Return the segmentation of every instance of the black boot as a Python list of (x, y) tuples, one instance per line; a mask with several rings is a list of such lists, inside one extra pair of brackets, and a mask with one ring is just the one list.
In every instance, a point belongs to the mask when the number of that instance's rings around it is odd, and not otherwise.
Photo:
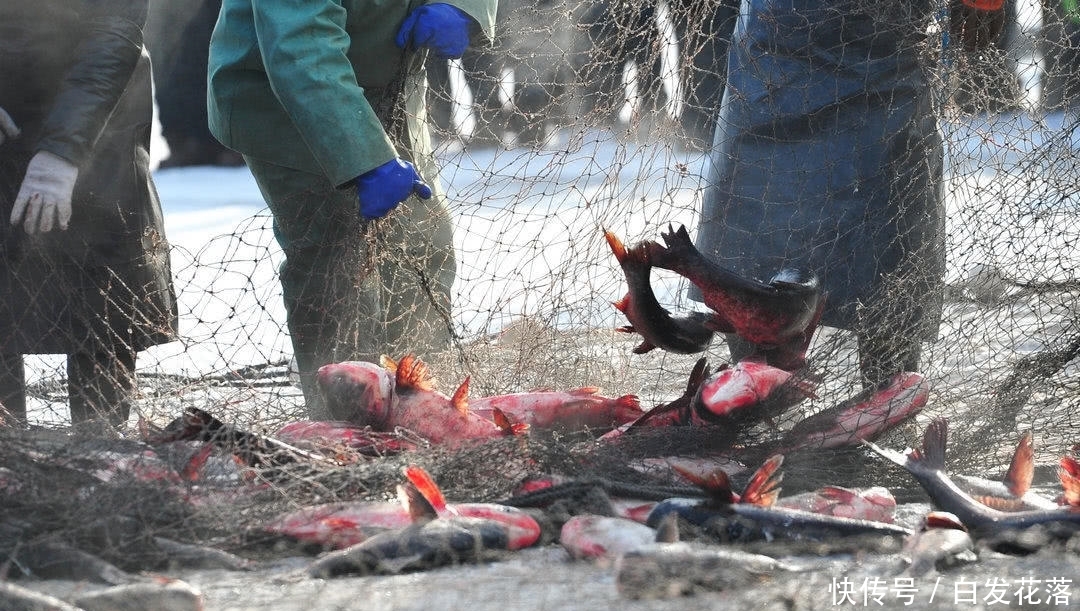
[(0, 404), (14, 420), (8, 424), (15, 426), (24, 426), (26, 422), (26, 412), (25, 375), (24, 360), (21, 354), (0, 354)]

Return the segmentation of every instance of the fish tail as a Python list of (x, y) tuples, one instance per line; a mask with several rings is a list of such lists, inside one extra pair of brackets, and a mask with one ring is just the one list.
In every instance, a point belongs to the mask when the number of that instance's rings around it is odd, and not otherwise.
[(691, 483), (703, 489), (714, 500), (726, 504), (730, 504), (736, 502), (736, 496), (733, 491), (729, 476), (723, 469), (716, 469), (706, 474), (698, 473), (671, 461), (667, 461), (671, 469)]
[(605, 229), (603, 229), (604, 236), (611, 250), (619, 263), (622, 263), (626, 258), (627, 251), (622, 241), (613, 233)]
[(410, 465), (404, 468), (404, 473), (411, 487), (417, 491), (434, 510), (437, 513), (446, 509), (446, 501), (441, 490), (430, 475), (423, 469), (416, 465)]
[(1024, 434), (1019, 442), (1007, 472), (1004, 479), (1004, 483), (1011, 494), (1017, 497), (1021, 497), (1029, 490), (1034, 474), (1033, 432), (1029, 431)]
[(644, 411), (641, 406), (639, 398), (633, 394), (626, 394), (615, 399), (615, 409), (617, 413), (623, 413), (632, 417), (641, 415)]
[(779, 470), (784, 458), (782, 454), (775, 454), (765, 461), (752, 476), (743, 493), (740, 502), (763, 506), (770, 506), (774, 504), (779, 496), (781, 490), (780, 486), (783, 476)]
[(1080, 460), (1067, 455), (1060, 458), (1059, 478), (1064, 489), (1063, 497), (1066, 504), (1075, 507), (1080, 506)]

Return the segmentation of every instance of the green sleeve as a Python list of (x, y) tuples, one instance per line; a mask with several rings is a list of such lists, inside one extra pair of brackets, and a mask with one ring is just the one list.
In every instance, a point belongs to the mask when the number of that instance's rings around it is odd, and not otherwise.
[(395, 149), (357, 82), (352, 65), (346, 56), (351, 40), (345, 29), (346, 11), (340, 3), (329, 0), (258, 0), (252, 3), (258, 43), (268, 79), (276, 96), (329, 180), (335, 185), (344, 186), (357, 176), (397, 157)]

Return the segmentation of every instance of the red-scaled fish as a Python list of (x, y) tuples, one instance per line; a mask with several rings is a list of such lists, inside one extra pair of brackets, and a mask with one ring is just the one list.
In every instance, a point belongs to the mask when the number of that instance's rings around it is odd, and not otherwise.
[(617, 397), (609, 397), (599, 394), (600, 388), (583, 387), (566, 391), (535, 391), (500, 395), (471, 399), (469, 403), (470, 409), (483, 417), (495, 419), (500, 412), (513, 423), (524, 424), (531, 428), (550, 430), (573, 431), (588, 429), (607, 431), (638, 419), (644, 413), (636, 396), (630, 394)]
[(624, 518), (593, 515), (577, 515), (565, 522), (561, 528), (559, 540), (562, 547), (575, 559), (589, 558), (614, 557), (652, 543), (656, 541), (657, 531), (639, 522)]
[(274, 434), (274, 438), (301, 448), (335, 453), (346, 450), (366, 456), (384, 456), (417, 449), (418, 443), (400, 434), (373, 430), (370, 426), (362, 426), (342, 421), (313, 421), (303, 420), (286, 424)]
[(734, 427), (773, 417), (814, 395), (815, 385), (811, 381), (799, 378), (790, 372), (767, 364), (763, 359), (752, 357), (722, 368), (702, 383), (690, 409), (700, 423), (723, 424)]
[(894, 375), (888, 382), (876, 388), (867, 389), (855, 396), (833, 407), (814, 414), (793, 426), (779, 443), (784, 454), (799, 450), (831, 448), (858, 444), (863, 440), (873, 440), (902, 422), (915, 416), (926, 404), (929, 394), (929, 384), (921, 374), (913, 372), (903, 372)]
[(825, 486), (816, 490), (789, 496), (781, 497), (776, 501), (775, 506), (801, 510), (819, 514), (889, 523), (893, 523), (897, 504), (895, 499), (888, 489), (878, 486), (866, 488), (847, 488), (839, 486)]
[(938, 457), (944, 457), (944, 437), (933, 421), (930, 426), (935, 428), (935, 432), (924, 436), (924, 447), (903, 453), (888, 449), (884, 449), (870, 442), (863, 443), (883, 457), (904, 468), (917, 480), (939, 509), (955, 514), (975, 538), (993, 535), (1006, 531), (1023, 530), (1041, 524), (1063, 524), (1069, 526), (1067, 534), (1056, 529), (1047, 529), (1051, 536), (1071, 536), (1071, 532), (1080, 526), (1080, 506), (1064, 506), (1054, 509), (1005, 512), (988, 507), (966, 493), (941, 469)]
[(623, 332), (640, 334), (644, 341), (632, 351), (638, 354), (646, 353), (656, 348), (679, 354), (688, 354), (701, 352), (707, 349), (715, 333), (705, 324), (713, 318), (712, 314), (694, 312), (681, 316), (674, 316), (659, 303), (650, 284), (652, 266), (647, 245), (641, 244), (627, 249), (618, 237), (605, 229), (604, 235), (626, 278), (629, 292), (613, 305), (625, 315), (631, 325), (618, 328)]
[[(283, 515), (263, 526), (264, 531), (331, 549), (339, 549), (362, 542), (380, 533), (410, 525), (413, 521), (408, 504), (403, 502), (341, 502), (307, 507)], [(507, 538), (506, 549), (516, 550), (534, 545), (540, 537), (540, 527), (536, 520), (520, 509), (494, 503), (466, 503), (448, 504), (436, 483), (421, 467), (410, 466), (404, 469), (405, 477), (437, 515), (444, 518), (455, 517), (483, 518), (500, 523), (505, 527)]]
[(677, 230), (669, 226), (668, 231), (661, 235), (667, 247), (648, 241), (648, 252), (654, 266), (672, 271), (686, 278), (701, 290), (704, 303), (717, 313), (718, 324), (713, 324), (714, 330), (735, 333), (745, 340), (762, 347), (777, 347), (807, 340), (806, 334), (817, 314), (822, 296), (818, 281), (813, 275), (784, 270), (768, 283), (745, 278), (707, 259), (693, 244), (684, 225)]
[[(391, 432), (400, 427), (413, 432), (432, 443), (453, 447), (472, 442), (525, 432), (528, 426), (512, 423), (503, 417), (498, 423), (469, 410), (468, 395), (469, 381), (468, 377), (450, 397), (438, 392), (425, 364), (410, 355), (401, 359), (400, 363), (384, 358), (383, 366), (362, 362), (351, 362), (324, 365), (318, 372), (317, 380), (329, 404), (344, 398), (359, 401), (348, 409), (357, 424), (369, 426), (378, 431)], [(392, 381), (388, 390), (385, 382), (388, 378)]]

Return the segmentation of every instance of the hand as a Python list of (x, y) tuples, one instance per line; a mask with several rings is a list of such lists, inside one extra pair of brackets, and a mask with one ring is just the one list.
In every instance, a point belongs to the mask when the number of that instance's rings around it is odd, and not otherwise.
[(30, 161), (20, 189), (15, 199), (10, 221), (13, 226), (22, 222), (26, 232), (32, 234), (39, 230), (43, 232), (51, 231), (55, 222), (61, 230), (66, 230), (72, 214), (71, 202), (73, 190), (78, 176), (79, 168), (61, 157), (45, 151), (39, 151)]
[(20, 131), (8, 113), (2, 108), (0, 108), (0, 145), (4, 144), (5, 141), (17, 137), (20, 133)]
[(359, 176), (356, 180), (360, 214), (366, 219), (381, 218), (414, 193), (422, 199), (429, 199), (432, 195), (431, 187), (425, 184), (411, 163), (396, 158)]
[(1003, 30), (1005, 18), (1004, 4), (1003, 0), (952, 0), (950, 8), (950, 36), (953, 40), (961, 42), (965, 51), (972, 51), (985, 49), (995, 42)]
[(403, 49), (410, 45), (417, 47), (425, 47), (433, 51), (436, 57), (442, 59), (460, 58), (468, 47), (472, 19), (460, 9), (445, 3), (433, 3), (418, 7), (407, 16), (396, 36), (396, 45)]

